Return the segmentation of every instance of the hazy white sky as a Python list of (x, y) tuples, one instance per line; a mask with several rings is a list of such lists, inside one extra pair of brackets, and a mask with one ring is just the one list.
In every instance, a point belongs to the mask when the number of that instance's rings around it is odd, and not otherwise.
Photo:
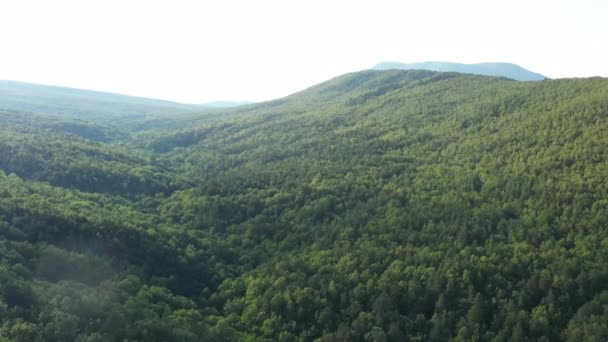
[(365, 69), (383, 61), (415, 62), (441, 60), (468, 63), (498, 61), (511, 62), (553, 78), (565, 77), (608, 76), (608, 1), (604, 0), (444, 0), (303, 1), (245, 0), (186, 1), (92, 0), (0, 0), (0, 78), (100, 90), (186, 102), (203, 102), (217, 100), (265, 100), (284, 96), (343, 73)]

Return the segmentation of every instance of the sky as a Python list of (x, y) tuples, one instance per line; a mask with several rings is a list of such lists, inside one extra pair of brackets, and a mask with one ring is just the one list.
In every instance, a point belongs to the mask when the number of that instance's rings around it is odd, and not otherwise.
[(21, 81), (97, 90), (190, 103), (229, 100), (263, 101), (285, 96), (344, 73), (367, 69), (384, 60), (410, 63), (426, 61), (448, 61), (466, 63), (491, 62), (511, 62), (552, 78), (601, 76), (608, 77), (608, 1), (602, 0), (446, 0), (300, 1), (250, 0), (148, 1), (132, 0), (0, 0), (0, 79)]

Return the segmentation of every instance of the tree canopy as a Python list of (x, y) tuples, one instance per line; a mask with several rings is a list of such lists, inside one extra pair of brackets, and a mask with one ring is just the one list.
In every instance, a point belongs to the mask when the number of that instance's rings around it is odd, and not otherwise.
[(608, 339), (608, 104), (608, 80), (599, 78), (519, 82), (500, 78), (425, 71), (386, 71), (350, 73), (279, 100), (190, 116), (164, 129), (133, 122), (115, 131), (111, 125), (12, 110), (0, 112), (0, 340), (17, 341), (533, 341), (600, 341)]

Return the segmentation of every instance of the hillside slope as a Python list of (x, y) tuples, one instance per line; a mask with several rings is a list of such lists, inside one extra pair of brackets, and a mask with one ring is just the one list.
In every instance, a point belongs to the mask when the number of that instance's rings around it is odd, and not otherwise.
[(444, 62), (431, 61), (427, 62), (407, 64), (395, 62), (387, 62), (379, 63), (371, 69), (376, 70), (388, 70), (392, 69), (407, 70), (427, 70), (445, 72), (455, 72), (491, 76), (499, 76), (521, 81), (540, 81), (547, 78), (543, 75), (533, 72), (515, 64), (509, 63), (488, 63), (466, 64), (450, 62)]
[[(208, 340), (291, 341), (446, 341), (605, 340), (608, 336), (608, 164), (605, 157), (608, 143), (608, 80), (602, 78), (529, 82), (454, 73), (391, 70), (360, 72), (341, 76), (280, 100), (221, 111), (208, 118), (190, 121), (191, 128), (141, 134), (122, 146), (95, 145), (96, 154), (116, 149), (116, 153), (92, 166), (106, 170), (150, 167), (159, 191), (144, 192), (138, 187), (117, 188), (107, 192), (44, 182), (45, 178), (27, 176), (27, 164), (12, 175), (0, 174), (0, 250), (11, 257), (2, 261), (0, 288), (0, 337), (50, 336), (56, 340), (76, 339), (184, 341)], [(55, 154), (67, 169), (75, 168), (70, 156), (40, 142), (74, 138), (35, 130), (31, 139), (19, 138), (35, 154)], [(71, 154), (86, 155), (91, 147), (78, 143)], [(98, 274), (72, 272), (73, 269), (99, 269)], [(0, 130), (8, 147), (16, 140)], [(131, 172), (110, 173), (118, 180)], [(33, 158), (31, 168), (35, 170), (40, 162)]]
[(99, 124), (114, 125), (124, 128), (135, 124), (162, 117), (201, 111), (199, 106), (182, 104), (160, 100), (135, 97), (103, 92), (70, 88), (0, 80), (0, 110), (11, 111), (29, 112), (40, 115), (48, 115), (63, 118), (84, 120)]

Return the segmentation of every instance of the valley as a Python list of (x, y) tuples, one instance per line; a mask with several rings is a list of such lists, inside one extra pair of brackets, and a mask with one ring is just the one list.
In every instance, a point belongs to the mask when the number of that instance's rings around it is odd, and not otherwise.
[(109, 94), (0, 82), (0, 340), (21, 341), (551, 341), (604, 340), (608, 338), (608, 91), (607, 78), (562, 79), (521, 82), (506, 78), (431, 70), (364, 70), (340, 76), (281, 99), (227, 108), (209, 108)]

